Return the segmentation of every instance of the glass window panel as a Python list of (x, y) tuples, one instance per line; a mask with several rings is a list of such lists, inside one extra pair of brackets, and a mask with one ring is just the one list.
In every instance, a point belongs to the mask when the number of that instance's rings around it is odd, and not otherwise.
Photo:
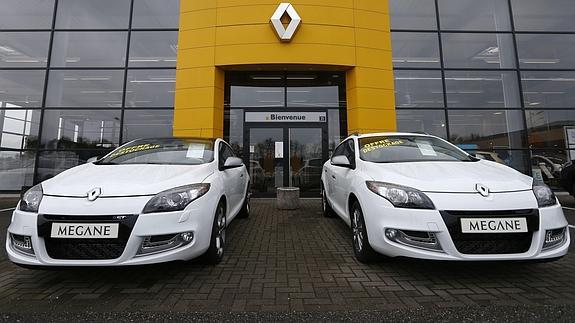
[(0, 21), (0, 29), (49, 29), (52, 25), (54, 6), (54, 0), (1, 0)]
[(126, 99), (126, 107), (174, 107), (175, 85), (175, 70), (129, 70), (128, 75)]
[(33, 185), (35, 160), (35, 152), (31, 151), (0, 151), (0, 191), (20, 191), (24, 187), (31, 186)]
[(525, 112), (528, 130), (529, 144), (531, 148), (536, 148), (571, 149), (575, 149), (575, 140), (573, 140), (575, 132), (575, 110), (529, 110)]
[(575, 72), (568, 72), (524, 71), (522, 74), (522, 81), (525, 106), (531, 108), (571, 108), (575, 107)]
[(285, 107), (285, 87), (270, 87), (248, 86), (231, 86), (231, 100), (230, 105), (237, 108), (246, 107)]
[[(514, 168), (516, 170), (525, 174), (528, 174), (529, 168), (528, 166), (529, 162), (529, 157), (527, 151), (518, 150), (514, 150), (498, 149), (490, 150), (486, 149), (482, 150), (468, 150), (469, 153), (473, 153), (478, 158), (494, 162)], [(465, 144), (461, 146), (465, 149)]]
[(130, 6), (131, 0), (59, 0), (56, 24), (56, 29), (127, 29), (129, 24), (130, 10)]
[(571, 0), (511, 0), (512, 8), (514, 19), (515, 29), (519, 31), (575, 31), (575, 2)]
[(299, 87), (287, 87), (287, 106), (296, 108), (303, 107), (339, 107), (339, 89), (337, 85), (333, 85), (331, 86), (321, 86), (307, 87), (303, 86)]
[(521, 110), (478, 110), (474, 111), (466, 110), (452, 110), (448, 112), (450, 135), (450, 141), (467, 150), (519, 149), (525, 148), (524, 139), (524, 130), (522, 114)]
[(180, 0), (134, 0), (134, 7), (133, 19), (132, 28), (179, 28), (179, 16)]
[(0, 148), (5, 149), (28, 149), (37, 147), (37, 143), (39, 128), (41, 112), (40, 110), (32, 110), (24, 109), (8, 110), (0, 109)]
[(445, 73), (446, 79), (446, 85), (448, 102), (447, 107), (468, 108), (497, 108), (502, 107), (513, 108), (517, 108), (521, 107), (519, 92), (517, 83), (517, 74), (513, 72), (481, 71), (448, 71)]
[(547, 149), (543, 150), (538, 149), (534, 150), (531, 150), (530, 165), (534, 178), (543, 178), (543, 181), (554, 189), (562, 189), (560, 181), (561, 177), (561, 172), (564, 164), (574, 159), (575, 159), (575, 150), (553, 149)]
[(228, 130), (229, 136), (226, 140), (230, 145), (233, 148), (234, 152), (238, 157), (243, 158), (243, 153), (244, 113), (244, 109), (227, 109), (225, 112), (225, 121), (228, 126)]
[(510, 31), (510, 19), (508, 2), (504, 0), (438, 0), (440, 16), (441, 30), (485, 30)]
[(340, 120), (340, 109), (329, 109), (328, 112), (328, 156), (332, 156), (331, 155), (333, 151), (345, 137), (342, 136), (342, 130), (345, 131), (345, 129), (340, 129), (345, 126), (345, 120)]
[(437, 33), (422, 33), (400, 32), (393, 32), (392, 37), (393, 61), (394, 67), (440, 67), (439, 43)]
[(111, 148), (117, 146), (119, 139), (121, 110), (45, 110), (44, 113), (41, 147), (52, 149), (88, 148)]
[(49, 179), (66, 170), (87, 162), (87, 160), (93, 157), (102, 157), (111, 150), (104, 150), (88, 149), (90, 150), (66, 151), (45, 151), (39, 153), (37, 177), (39, 181), (43, 181)]
[(437, 29), (435, 4), (435, 0), (389, 0), (391, 24), (392, 29), (428, 29), (433, 30)]
[(33, 107), (40, 107), (42, 104), (42, 98), (45, 79), (45, 71), (25, 70), (20, 71), (14, 70), (0, 70), (0, 107), (4, 108)]
[(178, 31), (151, 31), (143, 32), (133, 32), (131, 36), (129, 67), (176, 67), (176, 60), (178, 40)]
[(480, 34), (458, 33), (443, 33), (442, 38), (445, 67), (452, 68), (515, 68), (515, 54), (512, 34)]
[(53, 50), (51, 64), (54, 67), (121, 67), (125, 66), (125, 60), (127, 41), (127, 32), (55, 32), (54, 37)]
[(127, 110), (124, 115), (123, 132), (123, 142), (127, 142), (134, 139), (145, 138), (172, 137), (173, 133), (173, 124), (174, 110)]
[(50, 73), (47, 93), (46, 104), (49, 107), (121, 107), (123, 88), (123, 79), (124, 71), (120, 70), (52, 70)]
[(394, 72), (395, 80), (395, 90), (396, 104), (398, 108), (421, 107), (444, 107), (443, 88), (440, 71), (415, 71), (397, 70)]
[(516, 34), (519, 61), (522, 68), (532, 69), (536, 68), (543, 69), (575, 69), (575, 57), (572, 52), (575, 48), (575, 35), (569, 34)]
[(46, 65), (50, 36), (50, 32), (5, 32), (0, 34), (0, 67), (45, 67)]
[(447, 139), (445, 115), (445, 110), (418, 110), (402, 109), (396, 111), (397, 115), (397, 125), (398, 131), (405, 132), (421, 132), (430, 134)]

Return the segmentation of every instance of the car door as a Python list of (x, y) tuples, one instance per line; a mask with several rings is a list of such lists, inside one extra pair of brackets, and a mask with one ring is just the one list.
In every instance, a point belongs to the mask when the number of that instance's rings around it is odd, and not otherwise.
[[(333, 183), (333, 195), (334, 199), (332, 202), (333, 209), (345, 219), (349, 218), (347, 210), (347, 200), (350, 189), (350, 178), (353, 174), (353, 169), (349, 168), (345, 167), (332, 165), (331, 170), (332, 174), (330, 176)], [(355, 166), (355, 152), (353, 139), (347, 139), (342, 145), (341, 154), (347, 158), (354, 169)]]
[[(335, 193), (336, 195), (335, 186), (335, 180), (334, 182), (335, 177), (333, 169), (338, 166), (331, 165), (331, 158), (330, 162), (324, 166), (324, 187), (326, 194), (326, 196), (332, 206), (335, 204)], [(345, 144), (341, 143), (334, 151), (331, 157), (332, 158), (339, 155), (343, 155), (344, 145)]]
[(229, 215), (234, 215), (238, 212), (241, 206), (245, 191), (247, 176), (246, 168), (244, 166), (235, 168), (225, 169), (223, 167), (227, 159), (231, 157), (236, 157), (232, 149), (225, 142), (220, 142), (219, 147), (219, 159), (218, 163), (221, 175), (223, 180), (225, 193), (228, 200)]

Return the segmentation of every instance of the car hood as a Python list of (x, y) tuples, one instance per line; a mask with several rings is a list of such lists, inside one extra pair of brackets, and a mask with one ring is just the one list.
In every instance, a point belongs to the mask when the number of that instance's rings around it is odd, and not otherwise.
[(86, 197), (88, 192), (95, 188), (101, 188), (101, 197), (154, 195), (162, 191), (183, 185), (203, 182), (213, 171), (210, 164), (198, 165), (97, 165), (89, 163), (67, 170), (41, 184), (45, 195), (80, 197)]
[(509, 167), (493, 162), (481, 160), (476, 162), (417, 162), (395, 163), (373, 163), (365, 162), (366, 173), (375, 180), (390, 183), (412, 187), (425, 192), (475, 193), (475, 184), (481, 184), (489, 188), (490, 192), (507, 192), (528, 190), (532, 189), (533, 179)]

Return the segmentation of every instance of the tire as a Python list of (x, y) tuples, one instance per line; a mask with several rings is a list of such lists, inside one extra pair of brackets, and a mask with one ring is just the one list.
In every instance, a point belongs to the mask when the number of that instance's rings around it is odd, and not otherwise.
[(321, 186), (322, 212), (324, 217), (334, 217), (335, 213), (331, 206), (329, 204), (323, 184)]
[(225, 215), (226, 211), (225, 203), (221, 200), (217, 207), (213, 222), (209, 248), (204, 255), (204, 258), (207, 263), (213, 265), (220, 263), (224, 255), (226, 234), (225, 234), (227, 224)]
[[(246, 191), (246, 195), (244, 199), (244, 202), (240, 211), (238, 214), (238, 217), (241, 218), (248, 218), (250, 214), (250, 199), (251, 195), (248, 188)], [(248, 186), (249, 188), (249, 183)]]
[(367, 232), (364, 219), (362, 210), (359, 202), (355, 201), (352, 206), (351, 211), (350, 217), (352, 229), (352, 238), (354, 253), (358, 261), (365, 263), (369, 263), (374, 261), (378, 259), (378, 255), (372, 248), (369, 243)]

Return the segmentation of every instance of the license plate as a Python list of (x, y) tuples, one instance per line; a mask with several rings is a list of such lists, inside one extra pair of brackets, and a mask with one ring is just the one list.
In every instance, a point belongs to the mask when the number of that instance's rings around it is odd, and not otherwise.
[(100, 224), (73, 223), (53, 223), (51, 229), (51, 238), (90, 238), (118, 238), (119, 225), (118, 223)]
[(528, 232), (528, 230), (526, 218), (460, 218), (461, 223), (462, 233), (517, 233)]

